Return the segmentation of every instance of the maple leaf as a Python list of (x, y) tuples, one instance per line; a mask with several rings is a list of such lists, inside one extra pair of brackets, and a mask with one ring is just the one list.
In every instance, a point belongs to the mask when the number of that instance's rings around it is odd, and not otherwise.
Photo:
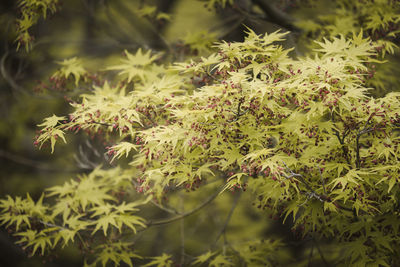
[(62, 66), (61, 67), (52, 77), (65, 77), (67, 80), (70, 75), (73, 75), (75, 79), (75, 85), (79, 85), (78, 84), (80, 77), (87, 73), (86, 72), (86, 71), (82, 65), (82, 61), (76, 57), (74, 57), (69, 59), (65, 59), (62, 61), (57, 61), (56, 63)]
[(138, 77), (141, 81), (145, 81), (147, 74), (147, 72), (144, 67), (148, 66), (156, 60), (160, 56), (157, 54), (151, 55), (151, 50), (149, 50), (145, 53), (143, 53), (141, 48), (139, 48), (135, 55), (130, 54), (127, 50), (124, 51), (127, 58), (121, 60), (122, 64), (106, 68), (109, 70), (120, 70), (119, 75), (128, 74), (128, 82), (131, 82), (134, 78)]
[(216, 252), (214, 252), (208, 251), (208, 252), (196, 257), (196, 260), (192, 263), (195, 264), (199, 264), (207, 262), (208, 260), (216, 254)]

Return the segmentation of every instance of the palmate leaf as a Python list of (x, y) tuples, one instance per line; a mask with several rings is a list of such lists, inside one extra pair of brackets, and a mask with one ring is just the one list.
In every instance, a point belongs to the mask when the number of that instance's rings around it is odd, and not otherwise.
[(145, 219), (142, 218), (138, 216), (127, 214), (121, 214), (116, 217), (116, 219), (117, 227), (120, 232), (123, 225), (124, 225), (128, 227), (136, 234), (137, 230), (136, 229), (137, 226), (142, 226), (140, 227), (146, 228)]
[(30, 222), (30, 216), (26, 214), (11, 215), (10, 213), (5, 213), (1, 215), (0, 216), (0, 225), (6, 224), (6, 227), (9, 227), (15, 223), (16, 229), (17, 232), (20, 228), (21, 224), (26, 224), (29, 228), (31, 227)]
[(297, 201), (291, 201), (291, 202), (287, 207), (285, 210), (286, 215), (285, 216), (283, 222), (284, 224), (288, 216), (292, 213), (293, 221), (294, 223), (296, 219), (296, 214), (297, 214), (300, 208), (299, 203), (298, 205)]
[(205, 164), (201, 166), (195, 171), (195, 175), (199, 177), (202, 177), (203, 174), (212, 174), (210, 175), (215, 176), (214, 172), (209, 168), (214, 164), (211, 163), (207, 163), (209, 164)]
[[(46, 248), (50, 248), (53, 247), (53, 238), (51, 235), (47, 235), (45, 230), (38, 232), (35, 230), (26, 230), (28, 231), (16, 233), (15, 235), (21, 237), (21, 239), (15, 243), (19, 243), (24, 244), (24, 248), (32, 247), (32, 251), (31, 255), (34, 255), (39, 248), (41, 253), (39, 254), (44, 255)], [(49, 230), (53, 231), (53, 228)]]
[(127, 158), (132, 149), (133, 150), (137, 151), (137, 146), (131, 143), (127, 142), (121, 142), (118, 144), (113, 146), (112, 149), (116, 152), (114, 155), (114, 156), (111, 161), (112, 161), (116, 158), (121, 158), (124, 154)]
[(10, 227), (10, 226), (15, 224), (17, 232), (20, 228), (20, 226), (31, 228), (30, 220), (33, 218), (46, 219), (50, 218), (47, 213), (48, 211), (48, 207), (42, 204), (44, 195), (43, 194), (37, 202), (33, 201), (28, 192), (25, 199), (20, 197), (16, 197), (14, 201), (13, 197), (7, 196), (7, 199), (0, 201), (0, 208), (2, 208), (3, 212), (0, 216), (0, 225), (6, 224), (6, 227)]
[(145, 267), (155, 266), (158, 267), (171, 267), (173, 263), (173, 262), (171, 259), (171, 255), (169, 255), (164, 253), (160, 256), (154, 257), (152, 257), (152, 260), (148, 263), (142, 266)]
[(219, 254), (220, 255), (218, 255), (210, 261), (209, 266), (212, 267), (229, 266), (234, 266), (234, 264), (230, 261), (230, 257)]
[(117, 228), (121, 232), (123, 224), (124, 225), (131, 229), (136, 234), (136, 227), (140, 226), (144, 228), (146, 227), (145, 220), (142, 218), (131, 213), (126, 211), (135, 211), (138, 209), (131, 207), (137, 205), (137, 203), (131, 203), (126, 205), (122, 203), (122, 207), (117, 206), (104, 205), (91, 209), (95, 212), (90, 216), (93, 218), (97, 217), (97, 219), (93, 219), (92, 222), (95, 226), (94, 230), (92, 231), (92, 235), (96, 233), (98, 230), (103, 229), (104, 236), (107, 236), (107, 231), (109, 226), (113, 226)]
[(63, 121), (67, 119), (66, 117), (59, 117), (53, 114), (53, 116), (46, 118), (43, 123), (42, 123), (38, 125), (37, 126), (45, 128), (50, 128), (54, 127), (61, 121)]
[[(215, 33), (207, 32), (209, 31), (201, 30), (203, 31), (187, 32), (186, 35), (182, 38), (183, 40), (184, 45), (185, 45), (189, 46), (191, 50), (196, 51), (200, 53), (208, 52), (213, 43), (217, 40), (216, 35)], [(213, 64), (218, 62), (217, 60), (216, 62), (217, 57), (216, 54), (212, 54), (208, 59), (202, 58), (203, 62), (203, 64), (208, 65)]]
[(78, 231), (68, 229), (66, 228), (61, 228), (63, 229), (58, 229), (57, 233), (55, 234), (53, 244), (53, 248), (62, 238), (63, 242), (62, 247), (63, 248), (70, 242), (74, 243), (74, 238), (77, 232)]
[(275, 151), (275, 149), (263, 148), (264, 149), (257, 150), (251, 153), (249, 153), (245, 156), (242, 158), (241, 162), (243, 162), (247, 160), (249, 160), (249, 162), (260, 159), (264, 159), (270, 155)]
[(236, 163), (236, 162), (240, 162), (240, 161), (243, 157), (244, 156), (240, 153), (240, 149), (235, 146), (237, 145), (233, 144), (228, 145), (230, 146), (226, 145), (222, 148), (223, 150), (223, 160), (221, 163), (222, 167), (222, 171), (223, 170)]
[(89, 266), (93, 267), (98, 266), (97, 263), (101, 264), (103, 267), (108, 266), (110, 262), (114, 266), (119, 266), (123, 262), (127, 264), (128, 266), (133, 267), (132, 258), (142, 258), (142, 257), (133, 252), (132, 245), (134, 244), (132, 243), (116, 241), (111, 244), (100, 245), (95, 248), (98, 256), (92, 264), (88, 264), (86, 259), (84, 266)]
[(41, 148), (44, 143), (49, 140), (50, 140), (51, 146), (51, 153), (53, 153), (55, 144), (58, 138), (61, 138), (66, 144), (66, 140), (64, 136), (64, 132), (61, 130), (57, 128), (58, 124), (62, 121), (66, 120), (66, 117), (59, 117), (55, 115), (52, 115), (54, 116), (45, 119), (44, 122), (38, 125), (39, 127), (43, 127), (42, 133), (39, 136), (36, 141), (39, 145), (40, 144), (39, 148)]
[(114, 213), (109, 213), (111, 214), (105, 214), (98, 218), (95, 223), (95, 227), (93, 231), (92, 230), (92, 235), (93, 235), (99, 230), (102, 228), (103, 230), (104, 236), (107, 236), (107, 231), (109, 226), (112, 225), (116, 227), (118, 227), (116, 220), (116, 218), (118, 215)]
[(82, 76), (87, 73), (86, 72), (86, 71), (82, 65), (82, 61), (76, 57), (74, 57), (69, 59), (65, 59), (62, 61), (55, 62), (60, 65), (61, 65), (61, 68), (51, 77), (64, 77), (68, 79), (70, 75), (73, 75), (75, 79), (75, 85), (77, 86), (81, 76)]
[(134, 56), (126, 50), (124, 52), (127, 58), (121, 60), (122, 64), (106, 68), (109, 70), (120, 70), (119, 75), (128, 74), (128, 82), (131, 82), (134, 78), (138, 77), (143, 82), (146, 78), (146, 72), (144, 67), (148, 66), (154, 62), (158, 58), (159, 54), (151, 55), (151, 50), (149, 50), (145, 53), (143, 53), (141, 48), (139, 48)]
[(357, 185), (360, 184), (351, 176), (345, 176), (343, 177), (339, 177), (334, 179), (329, 185), (333, 184), (332, 187), (333, 188), (335, 188), (339, 183), (342, 187), (341, 190), (343, 191), (347, 184), (350, 183)]
[(282, 240), (262, 239), (261, 240), (257, 240), (240, 243), (234, 247), (239, 253), (241, 258), (246, 262), (247, 266), (265, 266), (272, 267), (276, 265), (276, 262), (280, 261), (279, 249), (283, 246)]
[(21, 232), (15, 234), (15, 235), (20, 237), (20, 240), (15, 243), (29, 243), (33, 241), (36, 237), (38, 232), (35, 230), (28, 229), (28, 230)]
[[(107, 183), (103, 183), (106, 181), (96, 177), (96, 173), (100, 170), (97, 169), (90, 174), (92, 175), (80, 175), (79, 177), (80, 181), (79, 182), (72, 180), (66, 183), (62, 186), (56, 186), (48, 189), (49, 193), (48, 196), (54, 196), (58, 195), (61, 197), (66, 196), (70, 197), (64, 199), (69, 199), (72, 205), (71, 207), (75, 207), (78, 202), (84, 211), (88, 205), (96, 205), (100, 206), (104, 204), (106, 200), (110, 201), (114, 201), (114, 197), (107, 193), (112, 189), (107, 187)], [(62, 204), (57, 211), (62, 211)]]
[(192, 263), (193, 265), (197, 264), (201, 264), (206, 262), (216, 254), (216, 252), (213, 252), (209, 251), (201, 255), (196, 257), (196, 260)]

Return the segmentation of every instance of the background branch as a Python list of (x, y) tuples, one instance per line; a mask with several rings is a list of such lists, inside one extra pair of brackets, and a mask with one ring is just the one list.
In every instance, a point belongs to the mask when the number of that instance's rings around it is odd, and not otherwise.
[(252, 2), (259, 6), (264, 12), (268, 17), (268, 21), (269, 21), (285, 28), (291, 31), (300, 32), (301, 30), (293, 24), (294, 20), (286, 14), (282, 12), (269, 3), (271, 2), (267, 0), (252, 0)]
[(181, 219), (186, 217), (196, 212), (204, 207), (210, 203), (223, 191), (223, 187), (222, 187), (205, 201), (197, 207), (188, 212), (185, 213), (171, 218), (159, 220), (149, 221), (146, 225), (148, 226), (146, 227), (153, 226), (167, 224)]

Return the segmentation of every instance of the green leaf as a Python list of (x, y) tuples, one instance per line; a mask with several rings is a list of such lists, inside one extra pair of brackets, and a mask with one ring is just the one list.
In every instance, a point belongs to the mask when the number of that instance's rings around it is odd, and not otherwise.
[(99, 218), (95, 221), (95, 227), (93, 231), (92, 230), (92, 235), (102, 228), (103, 230), (104, 236), (107, 236), (107, 232), (109, 225), (112, 225), (118, 228), (118, 226), (116, 220), (117, 215), (113, 213), (105, 215), (104, 215)]
[(235, 265), (231, 262), (229, 257), (220, 254), (215, 257), (215, 258), (210, 261), (209, 266), (212, 267), (230, 266), (234, 266)]
[(75, 85), (77, 86), (81, 76), (82, 76), (87, 73), (86, 72), (82, 65), (82, 61), (76, 57), (74, 57), (69, 59), (65, 59), (62, 61), (55, 62), (60, 65), (61, 65), (61, 68), (52, 76), (55, 77), (60, 77), (64, 76), (67, 80), (70, 75), (73, 75), (75, 79)]
[(152, 257), (152, 260), (148, 263), (142, 266), (145, 267), (155, 266), (158, 267), (171, 267), (173, 263), (171, 259), (171, 255), (169, 255), (164, 253), (160, 256), (156, 257)]
[(142, 81), (145, 81), (148, 74), (146, 73), (151, 70), (145, 70), (145, 67), (151, 64), (158, 58), (159, 54), (151, 55), (151, 50), (149, 50), (145, 53), (143, 53), (141, 48), (139, 48), (135, 55), (130, 54), (127, 50), (124, 51), (127, 58), (121, 60), (122, 64), (106, 68), (109, 70), (120, 70), (119, 75), (128, 74), (128, 82), (131, 82), (134, 78), (138, 78)]
[(208, 251), (208, 252), (196, 257), (196, 260), (191, 264), (199, 264), (207, 262), (208, 260), (216, 254), (216, 252), (214, 252)]
[(53, 116), (51, 117), (46, 118), (43, 123), (38, 125), (40, 127), (47, 128), (51, 128), (56, 126), (59, 122), (60, 121), (66, 120), (66, 117), (59, 117), (53, 114)]

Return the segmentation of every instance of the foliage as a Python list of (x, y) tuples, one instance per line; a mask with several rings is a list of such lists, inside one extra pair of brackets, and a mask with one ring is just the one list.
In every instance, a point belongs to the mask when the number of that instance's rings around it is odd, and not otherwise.
[(56, 12), (59, 4), (59, 0), (18, 0), (18, 7), (21, 13), (21, 17), (16, 21), (17, 25), (17, 35), (18, 35), (16, 40), (18, 44), (17, 49), (22, 45), (27, 51), (31, 49), (32, 42), (34, 37), (29, 33), (30, 28), (35, 25), (41, 17), (46, 19), (48, 13), (52, 14)]
[[(304, 30), (301, 41), (308, 35), (314, 39), (302, 57), (292, 48), (282, 45), (291, 35), (281, 29), (260, 35), (247, 26), (244, 41), (219, 41), (210, 46), (213, 35), (203, 31), (188, 35), (182, 42), (188, 48), (186, 59), (149, 49), (125, 50), (118, 63), (112, 62), (96, 70), (102, 72), (100, 78), (91, 84), (92, 70), (76, 57), (57, 62), (61, 67), (51, 76), (54, 81), (70, 81), (73, 87), (91, 85), (78, 99), (70, 99), (71, 113), (46, 117), (34, 142), (40, 149), (49, 143), (52, 154), (59, 139), (66, 143), (71, 134), (83, 131), (90, 137), (102, 139), (107, 150), (105, 157), (110, 164), (103, 164), (60, 185), (49, 187), (36, 202), (28, 193), (25, 198), (8, 196), (0, 201), (0, 223), (14, 233), (18, 243), (31, 255), (43, 255), (57, 248), (75, 245), (82, 250), (85, 266), (114, 265), (172, 266), (176, 264), (202, 266), (285, 266), (289, 264), (286, 240), (249, 235), (227, 238), (227, 232), (239, 235), (240, 229), (228, 228), (235, 207), (245, 202), (238, 198), (245, 192), (254, 205), (287, 224), (300, 239), (312, 240), (311, 257), (315, 246), (318, 250), (320, 262), (328, 264), (318, 243), (333, 242), (335, 247), (323, 246), (332, 251), (329, 260), (340, 266), (395, 266), (399, 264), (399, 207), (400, 93), (387, 91), (379, 98), (374, 90), (382, 89), (381, 76), (375, 74), (388, 56), (395, 53), (398, 19), (398, 3), (380, 0), (373, 3), (369, 1), (335, 1), (335, 13), (352, 20), (345, 29), (343, 22), (330, 15), (319, 14), (314, 21), (299, 21), (294, 24)], [(201, 250), (191, 251), (192, 256), (185, 252), (185, 222), (193, 213), (232, 193), (231, 209), (217, 238)], [(159, 256), (141, 254), (141, 237), (151, 232), (155, 226), (167, 225), (180, 221), (180, 252), (166, 250)], [(185, 190), (202, 192), (209, 197), (199, 205), (192, 205), (190, 210), (183, 210)], [(145, 212), (151, 204), (172, 215), (165, 219), (155, 220)], [(157, 8), (150, 5), (141, 7), (137, 11), (141, 16), (159, 20)], [(208, 7), (224, 8), (232, 5), (234, 1), (207, 1)], [(254, 222), (248, 223), (244, 216), (245, 231), (251, 231)], [(174, 200), (179, 201), (181, 209), (172, 208)], [(349, 16), (350, 10), (357, 10), (357, 15)], [(207, 186), (214, 183), (214, 194)], [(241, 10), (248, 16), (253, 10)], [(369, 12), (376, 8), (379, 15)], [(260, 9), (269, 7), (260, 3)]]

